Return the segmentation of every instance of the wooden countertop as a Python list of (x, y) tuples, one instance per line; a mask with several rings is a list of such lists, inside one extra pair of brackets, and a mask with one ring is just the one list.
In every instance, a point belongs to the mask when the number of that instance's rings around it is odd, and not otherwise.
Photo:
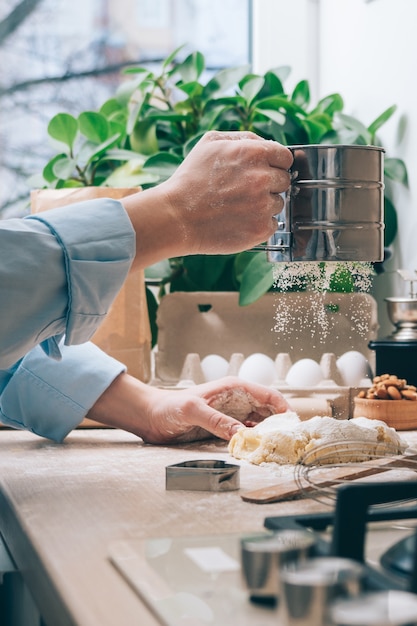
[[(94, 428), (73, 431), (62, 444), (56, 444), (26, 432), (4, 430), (0, 432), (0, 531), (40, 610), (47, 626), (155, 626), (159, 623), (109, 560), (109, 547), (116, 542), (156, 538), (254, 532), (262, 530), (265, 517), (323, 510), (323, 506), (311, 499), (265, 505), (251, 504), (243, 501), (239, 493), (274, 484), (285, 471), (273, 465), (254, 466), (242, 461), (240, 475), (241, 491), (217, 492), (165, 491), (165, 467), (170, 464), (199, 459), (217, 459), (240, 463), (228, 455), (226, 443), (217, 440), (172, 447), (148, 446), (131, 434), (119, 430)], [(403, 437), (411, 444), (417, 441), (417, 430)]]
[(253, 466), (241, 463), (241, 491), (216, 493), (206, 492), (165, 491), (165, 467), (169, 464), (198, 459), (219, 459), (232, 461), (223, 442), (217, 441), (173, 447), (159, 447), (144, 445), (141, 440), (123, 431), (94, 429), (73, 431), (62, 444), (55, 444), (26, 432), (0, 431), (0, 531), (48, 626), (139, 626), (153, 626), (160, 624), (125, 581), (108, 559), (109, 547), (115, 541), (124, 540), (255, 531), (262, 530), (265, 516), (321, 510), (321, 505), (311, 499), (278, 504), (260, 505), (243, 502), (239, 493), (275, 483), (279, 475), (279, 468)]

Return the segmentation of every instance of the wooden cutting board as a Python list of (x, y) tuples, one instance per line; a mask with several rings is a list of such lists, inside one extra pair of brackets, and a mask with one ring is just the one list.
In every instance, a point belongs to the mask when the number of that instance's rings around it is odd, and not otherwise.
[(409, 469), (416, 470), (416, 481), (417, 479), (417, 455), (401, 455), (394, 458), (392, 456), (373, 460), (366, 462), (361, 468), (360, 464), (332, 467), (323, 466), (323, 480), (317, 480), (314, 485), (309, 484), (301, 476), (299, 481), (292, 478), (285, 478), (273, 485), (250, 491), (241, 494), (241, 498), (245, 501), (258, 504), (263, 504), (296, 499), (307, 495), (313, 492), (318, 488), (324, 488), (335, 486), (341, 481), (352, 481), (371, 476), (394, 469)]

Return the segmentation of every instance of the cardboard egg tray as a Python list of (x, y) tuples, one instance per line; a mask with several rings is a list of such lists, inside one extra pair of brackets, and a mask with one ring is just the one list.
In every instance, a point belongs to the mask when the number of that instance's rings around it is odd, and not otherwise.
[[(206, 355), (215, 354), (223, 357), (229, 364), (227, 375), (237, 375), (244, 360), (253, 353), (265, 354), (275, 361), (276, 379), (271, 386), (280, 390), (303, 419), (315, 415), (331, 415), (342, 420), (353, 416), (353, 399), (360, 389), (344, 386), (336, 364), (337, 358), (351, 349), (363, 353), (374, 371), (374, 352), (368, 348), (368, 343), (378, 335), (377, 306), (373, 297), (367, 294), (268, 293), (250, 306), (239, 306), (237, 292), (177, 292), (163, 296), (158, 311), (158, 346), (155, 352), (154, 375), (151, 384), (165, 388), (181, 388), (205, 382), (201, 362)], [(315, 387), (289, 387), (284, 380), (292, 364), (303, 358), (310, 358), (320, 363), (325, 378)]]

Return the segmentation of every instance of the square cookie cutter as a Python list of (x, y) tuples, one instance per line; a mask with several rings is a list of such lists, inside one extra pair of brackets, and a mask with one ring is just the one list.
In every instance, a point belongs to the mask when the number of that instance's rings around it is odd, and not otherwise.
[(240, 486), (240, 467), (221, 460), (197, 460), (195, 461), (187, 461), (180, 463), (166, 466), (166, 490), (216, 491), (217, 492), (238, 490)]

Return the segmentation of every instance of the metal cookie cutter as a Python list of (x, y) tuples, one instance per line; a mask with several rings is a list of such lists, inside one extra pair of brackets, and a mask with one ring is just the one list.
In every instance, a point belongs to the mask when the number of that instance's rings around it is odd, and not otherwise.
[(240, 467), (220, 460), (196, 460), (170, 465), (166, 467), (166, 490), (214, 491), (218, 492), (238, 490), (240, 485)]

